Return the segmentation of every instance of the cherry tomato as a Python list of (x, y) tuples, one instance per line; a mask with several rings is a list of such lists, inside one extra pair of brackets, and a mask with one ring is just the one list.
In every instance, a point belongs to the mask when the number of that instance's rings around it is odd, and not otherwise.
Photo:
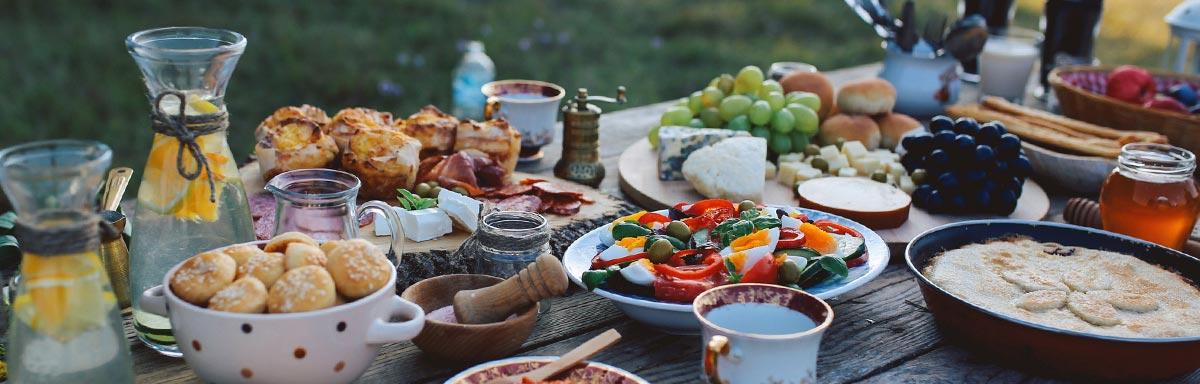
[(797, 229), (793, 228), (781, 228), (776, 249), (795, 249), (804, 246), (806, 239), (804, 234)]
[(649, 212), (640, 217), (637, 221), (640, 223), (649, 227), (652, 223), (668, 223), (672, 220), (668, 217), (657, 213)]
[(715, 282), (708, 280), (694, 280), (678, 279), (663, 277), (658, 277), (653, 284), (654, 295), (656, 299), (673, 302), (690, 303), (699, 295), (712, 287), (716, 286)]
[(763, 257), (744, 273), (740, 281), (743, 283), (758, 283), (773, 284), (777, 282), (778, 278), (778, 265), (772, 257)]
[(733, 203), (724, 199), (708, 199), (704, 200), (698, 201), (690, 205), (680, 204), (675, 207), (690, 216), (698, 216), (712, 209), (722, 209), (736, 212), (737, 210)]

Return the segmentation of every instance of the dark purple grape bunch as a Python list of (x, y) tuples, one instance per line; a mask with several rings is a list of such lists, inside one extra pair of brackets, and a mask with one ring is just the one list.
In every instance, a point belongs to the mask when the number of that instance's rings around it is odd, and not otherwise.
[(906, 152), (901, 159), (901, 164), (908, 170), (917, 187), (912, 194), (914, 205), (930, 212), (952, 214), (988, 214), (1009, 215), (1015, 210), (1025, 180), (1032, 172), (1031, 163), (1022, 151), (1020, 138), (1008, 132), (1003, 124), (997, 121), (981, 124), (970, 118), (951, 119), (945, 116), (936, 116), (930, 122), (929, 131), (903, 138), (902, 145)]

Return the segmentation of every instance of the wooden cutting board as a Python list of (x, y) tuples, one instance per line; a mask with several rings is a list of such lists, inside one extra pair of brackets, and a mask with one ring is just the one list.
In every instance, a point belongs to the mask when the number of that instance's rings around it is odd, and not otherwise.
[[(568, 216), (562, 216), (551, 214), (544, 214), (549, 220), (551, 230), (566, 226), (576, 220), (588, 220), (598, 218), (619, 209), (619, 201), (610, 196), (599, 191), (576, 183), (560, 179), (547, 175), (538, 175), (515, 172), (512, 179), (518, 181), (525, 178), (538, 178), (550, 181), (566, 189), (581, 192), (586, 196), (596, 201), (592, 204), (584, 204), (576, 215)], [(420, 242), (405, 241), (404, 252), (421, 252), (437, 250), (452, 251), (458, 248), (471, 234), (457, 229), (455, 231), (441, 238)], [(251, 162), (240, 168), (239, 172), (248, 195), (264, 192), (265, 181), (261, 178), (261, 172), (257, 162)], [(360, 237), (369, 240), (378, 245), (386, 247), (390, 244), (390, 237), (374, 235), (374, 223), (359, 228)], [(389, 204), (396, 205), (396, 200), (389, 200)]]
[[(626, 149), (619, 158), (618, 169), (621, 189), (631, 200), (648, 209), (664, 209), (680, 202), (696, 201), (704, 198), (686, 180), (672, 181), (663, 181), (658, 179), (658, 154), (651, 148), (648, 140), (643, 139)], [(941, 225), (965, 220), (994, 218), (998, 216), (975, 216), (935, 215), (915, 207), (910, 210), (908, 221), (900, 227), (876, 231), (886, 242), (894, 244), (905, 244), (921, 233)], [(1041, 220), (1049, 211), (1050, 204), (1047, 194), (1035, 181), (1028, 179), (1024, 184), (1022, 193), (1015, 211), (1006, 218), (1033, 220)], [(791, 206), (796, 206), (798, 202), (792, 190), (774, 180), (767, 180), (764, 189), (764, 203)]]

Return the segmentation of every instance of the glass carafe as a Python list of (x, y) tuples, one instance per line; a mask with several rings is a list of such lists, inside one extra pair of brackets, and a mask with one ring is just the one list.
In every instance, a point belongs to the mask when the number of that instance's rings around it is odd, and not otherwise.
[(372, 211), (381, 213), (391, 234), (390, 250), (389, 255), (398, 263), (403, 253), (404, 236), (399, 216), (393, 208), (382, 201), (372, 200), (359, 205), (355, 202), (362, 182), (355, 175), (342, 171), (326, 169), (303, 169), (284, 172), (271, 179), (264, 188), (274, 195), (276, 202), (274, 235), (292, 231), (304, 233), (318, 240), (337, 240), (358, 238), (359, 221)]
[[(137, 32), (126, 38), (127, 49), (142, 72), (150, 100), (152, 128), (155, 134), (137, 195), (137, 207), (131, 220), (130, 275), (131, 294), (137, 296), (146, 289), (159, 284), (170, 267), (199, 252), (231, 244), (254, 240), (253, 227), (245, 193), (226, 136), (228, 117), (224, 100), (226, 85), (246, 44), (244, 36), (232, 31), (192, 27), (172, 27)], [(168, 319), (142, 311), (135, 299), (133, 313), (137, 335), (146, 345), (168, 356), (180, 356)]]
[(9, 381), (17, 383), (44, 383), (133, 382), (131, 359), (117, 305), (106, 271), (99, 257), (99, 218), (95, 211), (95, 199), (103, 173), (111, 161), (111, 150), (102, 143), (70, 140), (56, 140), (19, 145), (0, 152), (0, 183), (18, 214), (16, 235), (22, 246), (21, 278), (12, 301), (8, 340)]

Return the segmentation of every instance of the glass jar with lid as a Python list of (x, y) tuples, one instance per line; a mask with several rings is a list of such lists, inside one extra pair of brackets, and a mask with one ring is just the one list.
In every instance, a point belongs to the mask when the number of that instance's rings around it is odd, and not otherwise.
[(1193, 176), (1196, 166), (1196, 156), (1188, 150), (1170, 145), (1138, 143), (1122, 146), (1117, 166), (1107, 178), (1100, 194), (1101, 218), (1104, 229), (1128, 235), (1176, 249), (1181, 249), (1191, 233), (1200, 212), (1200, 191)]

